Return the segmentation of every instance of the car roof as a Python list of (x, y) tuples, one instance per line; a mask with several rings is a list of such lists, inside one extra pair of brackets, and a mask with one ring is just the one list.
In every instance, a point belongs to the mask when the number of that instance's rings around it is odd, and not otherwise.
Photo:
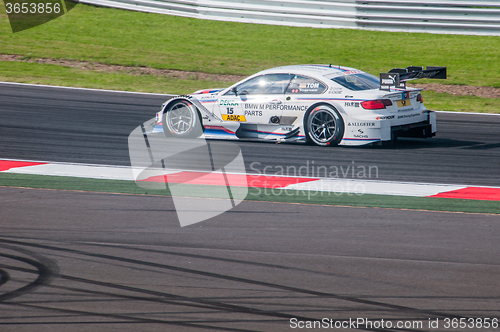
[(363, 73), (363, 71), (353, 68), (341, 66), (333, 65), (328, 65), (309, 64), (305, 65), (292, 65), (273, 68), (262, 71), (257, 74), (282, 73), (290, 73), (311, 75), (324, 76), (330, 78), (338, 76), (347, 75), (357, 73)]

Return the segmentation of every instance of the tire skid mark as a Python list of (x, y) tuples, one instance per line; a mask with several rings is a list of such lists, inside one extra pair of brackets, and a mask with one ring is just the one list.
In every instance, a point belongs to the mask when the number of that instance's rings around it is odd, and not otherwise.
[[(103, 292), (85, 290), (69, 287), (50, 285), (49, 287), (93, 294), (112, 296), (129, 299), (164, 303), (215, 310), (223, 310), (227, 312), (237, 312), (255, 315), (289, 319), (294, 318), (305, 321), (318, 319), (307, 317), (251, 308), (209, 300), (190, 298), (179, 295), (147, 290), (123, 285), (119, 285), (76, 277), (63, 275), (57, 275), (61, 279), (70, 280), (85, 283), (135, 292), (144, 293), (155, 296), (171, 298), (176, 300), (154, 299), (150, 298)], [(171, 266), (106, 255), (98, 254), (70, 249), (38, 244), (16, 241), (4, 239), (0, 239), (0, 242), (3, 242), (46, 249), (57, 251), (68, 252), (80, 255), (108, 259), (130, 263), (147, 265), (157, 267), (169, 268)], [(67, 313), (80, 314), (91, 316), (131, 319), (133, 320), (137, 318), (137, 323), (151, 323), (178, 324), (178, 322), (167, 321), (128, 316), (119, 314), (109, 314), (95, 313), (76, 310), (47, 307), (23, 303), (8, 303), (10, 304), (21, 305), (41, 309), (54, 310)], [(187, 271), (191, 273), (212, 276), (216, 276), (236, 281), (247, 281), (251, 284), (274, 285), (266, 283), (239, 278), (181, 268), (181, 272)], [(226, 329), (221, 327), (205, 326), (198, 324), (182, 322), (182, 324), (195, 324), (188, 326), (192, 327), (233, 331), (250, 331), (231, 328)], [(357, 329), (369, 331), (374, 330), (360, 325)], [(25, 272), (35, 272), (28, 269), (16, 268)], [(394, 331), (389, 329), (375, 329), (378, 331)], [(286, 287), (285, 290), (289, 288), (285, 286), (275, 285), (281, 287)], [(333, 321), (343, 321), (341, 318)]]
[[(40, 248), (57, 251), (68, 252), (80, 255), (141, 265), (149, 266), (157, 268), (180, 272), (236, 282), (255, 285), (298, 293), (316, 296), (324, 298), (332, 298), (345, 301), (374, 306), (401, 312), (413, 312), (413, 313), (430, 315), (434, 317), (453, 318), (460, 318), (459, 315), (444, 313), (433, 310), (420, 309), (399, 305), (341, 295), (299, 288), (237, 277), (224, 275), (216, 273), (196, 270), (169, 265), (143, 261), (121, 257), (94, 253), (71, 249), (39, 244), (21, 242), (12, 240), (0, 239), (0, 242), (4, 242), (23, 245)], [(124, 286), (112, 285), (119, 288), (123, 287), (128, 288), (128, 286)], [(186, 298), (190, 301), (200, 301), (194, 299)], [(183, 296), (175, 295), (173, 296), (182, 298)], [(258, 309), (254, 309), (257, 315)], [(160, 297), (162, 293), (152, 292), (158, 293)], [(228, 306), (233, 306), (231, 305), (224, 304)]]
[[(305, 320), (312, 320), (315, 318), (307, 317), (303, 317), (296, 315), (289, 315), (276, 312), (257, 309), (223, 303), (217, 301), (200, 299), (195, 299), (179, 295), (169, 293), (154, 291), (128, 286), (114, 284), (106, 282), (92, 280), (79, 277), (64, 275), (59, 275), (59, 279), (72, 281), (110, 288), (145, 294), (157, 297), (156, 298), (118, 294), (109, 292), (104, 292), (92, 290), (86, 290), (72, 287), (51, 285), (48, 287), (80, 292), (97, 295), (113, 296), (133, 300), (138, 300), (162, 303), (186, 306), (190, 307), (215, 310), (223, 310), (227, 311), (268, 316), (287, 319), (294, 318), (299, 318)], [(35, 271), (24, 268), (16, 267), (9, 267), (19, 271), (35, 273)]]
[[(256, 262), (238, 259), (217, 257), (198, 254), (184, 253), (172, 251), (140, 248), (132, 246), (122, 245), (112, 245), (97, 243), (93, 243), (90, 245), (111, 248), (116, 248), (153, 253), (158, 253), (168, 255), (191, 258), (216, 261), (239, 264), (250, 265), (267, 268), (278, 269), (288, 271), (303, 272), (331, 277), (344, 278), (373, 282), (375, 280), (368, 278), (359, 276), (354, 278), (352, 275), (317, 271), (308, 269), (275, 264)], [(401, 286), (401, 284), (386, 282), (382, 280), (378, 280), (377, 283), (392, 285), (397, 284), (395, 285)]]
[(10, 280), (10, 276), (8, 272), (7, 271), (0, 268), (0, 287), (4, 284), (8, 282)]
[[(59, 271), (57, 264), (53, 261), (36, 253), (24, 249), (18, 248), (8, 245), (3, 244), (0, 246), (10, 250), (19, 252), (34, 258), (35, 259), (20, 256), (3, 253), (0, 253), (0, 257), (3, 257), (23, 262), (34, 267), (37, 271), (38, 277), (32, 282), (22, 287), (0, 295), (0, 303), (17, 297), (27, 293), (29, 293), (42, 286), (47, 286), (58, 275)], [(2, 273), (2, 277), (3, 283), (7, 282), (10, 278), (8, 272), (6, 275)], [(0, 286), (2, 283), (0, 280)]]
[[(169, 321), (137, 317), (121, 314), (107, 314), (77, 310), (56, 308), (38, 305), (16, 302), (3, 303), (3, 304), (48, 310), (62, 312), (68, 314), (75, 314), (89, 316), (107, 317), (116, 319), (119, 318), (123, 319), (124, 321), (113, 323), (156, 323), (199, 328), (227, 331), (257, 332), (253, 330), (230, 328), (226, 328), (194, 323)], [(216, 310), (221, 310), (221, 308), (215, 308), (212, 306), (188, 304), (177, 301), (173, 301), (143, 297), (118, 294), (90, 290), (86, 290), (70, 287), (50, 285), (45, 286), (55, 289), (61, 289), (97, 295), (102, 295), (111, 296), (133, 300), (138, 300), (188, 306)], [(92, 284), (100, 284), (107, 287), (116, 287), (117, 285), (99, 282), (81, 278), (62, 275), (59, 275), (59, 279), (63, 279), (77, 281)], [(30, 273), (37, 273), (37, 271), (25, 268), (12, 266), (6, 266), (9, 268), (20, 271)], [(84, 322), (90, 324), (94, 324), (98, 323), (102, 324), (111, 322)], [(16, 325), (19, 323), (0, 323), (0, 325)], [(55, 324), (71, 324), (66, 322)], [(51, 323), (38, 323), (41, 324), (53, 324)]]
[[(80, 310), (58, 308), (48, 307), (37, 305), (18, 303), (9, 303), (10, 305), (47, 310), (56, 311), (69, 314), (83, 315), (88, 316), (96, 316), (106, 318), (110, 318), (126, 320), (127, 322), (142, 323), (148, 323), (175, 325), (179, 326), (188, 327), (208, 329), (223, 331), (250, 332), (259, 332), (254, 330), (250, 330), (233, 328), (227, 328), (216, 326), (204, 325), (193, 323), (181, 321), (167, 321), (158, 319), (137, 317), (133, 317), (129, 315), (123, 314), (116, 314), (106, 313), (92, 312)], [(94, 322), (90, 322), (87, 324), (94, 324)]]

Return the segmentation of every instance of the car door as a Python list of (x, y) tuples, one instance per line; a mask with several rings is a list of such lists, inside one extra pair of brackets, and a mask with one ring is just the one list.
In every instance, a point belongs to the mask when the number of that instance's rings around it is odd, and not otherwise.
[(266, 74), (257, 76), (235, 86), (219, 98), (217, 106), (223, 120), (228, 121), (236, 121), (247, 124), (268, 125), (278, 125), (283, 109), (283, 104), (285, 100), (284, 94), (292, 77), (290, 74)]

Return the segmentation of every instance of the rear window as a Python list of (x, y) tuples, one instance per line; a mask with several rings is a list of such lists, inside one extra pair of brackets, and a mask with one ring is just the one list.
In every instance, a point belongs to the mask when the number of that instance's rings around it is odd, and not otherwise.
[(333, 78), (331, 80), (350, 90), (358, 91), (376, 89), (380, 89), (380, 80), (375, 76), (365, 73), (358, 73), (356, 74), (346, 75)]

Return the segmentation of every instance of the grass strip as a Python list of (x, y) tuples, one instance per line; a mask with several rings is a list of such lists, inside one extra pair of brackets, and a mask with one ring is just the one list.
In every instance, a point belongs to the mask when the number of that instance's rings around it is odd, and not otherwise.
[(424, 103), (427, 108), (433, 110), (459, 112), (468, 112), (489, 113), (500, 114), (500, 98), (485, 98), (474, 96), (458, 96), (446, 93), (437, 93), (433, 91), (423, 91), (422, 94), (424, 98)]
[[(500, 214), (500, 204), (496, 201), (468, 200), (443, 198), (415, 197), (376, 195), (358, 195), (308, 191), (275, 189), (249, 188), (246, 200), (257, 201), (325, 205), (390, 208), (473, 213), (483, 213)], [(141, 188), (131, 181), (108, 180), (52, 176), (18, 174), (12, 173), (0, 173), (0, 186), (84, 191), (93, 192), (116, 193), (147, 195), (172, 196), (168, 187), (164, 190), (150, 190)], [(227, 191), (225, 187), (194, 185), (182, 185), (183, 191), (176, 188), (176, 194), (191, 197), (201, 197), (222, 198), (226, 197)]]
[(199, 80), (195, 78), (186, 80), (171, 78), (163, 76), (143, 75), (137, 76), (125, 73), (115, 72), (104, 72), (67, 67), (58, 65), (18, 62), (0, 61), (0, 81), (61, 86), (66, 86), (99, 89), (174, 94), (182, 94), (191, 93), (200, 89), (224, 87), (228, 86), (228, 82), (224, 82), (205, 80)]
[[(221, 81), (199, 80), (195, 78), (187, 80), (178, 79), (161, 76), (145, 75), (136, 76), (125, 73), (103, 72), (46, 64), (0, 61), (0, 81), (75, 87), (142, 92), (181, 94), (191, 93), (197, 90), (209, 88), (217, 88), (229, 86), (228, 82)], [(500, 98), (484, 98), (472, 96), (457, 96), (445, 93), (436, 93), (432, 91), (423, 91), (425, 105), (430, 109), (444, 111), (472, 112), (495, 113), (500, 114)]]

